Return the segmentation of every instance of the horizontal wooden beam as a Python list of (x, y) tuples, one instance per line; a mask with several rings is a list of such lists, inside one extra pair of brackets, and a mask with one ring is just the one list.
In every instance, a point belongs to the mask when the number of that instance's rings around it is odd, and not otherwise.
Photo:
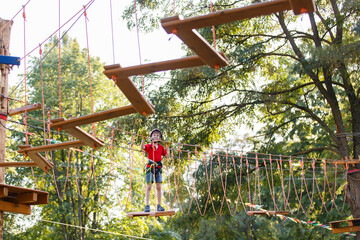
[(0, 211), (3, 212), (8, 212), (24, 214), (29, 215), (31, 214), (31, 207), (30, 205), (17, 203), (8, 202), (0, 200)]
[[(4, 184), (0, 184), (0, 189), (2, 193), (2, 201), (17, 203), (25, 203), (29, 205), (47, 204), (48, 202), (48, 192), (26, 188), (20, 187)], [(2, 189), (7, 189), (4, 193)]]
[[(154, 107), (151, 105), (139, 91), (134, 84), (128, 77), (122, 78), (117, 78), (116, 75), (111, 76), (107, 74), (108, 78), (115, 80), (115, 83), (127, 98), (133, 106), (137, 111), (139, 113), (146, 116), (150, 114), (156, 113), (155, 112)], [(105, 71), (109, 70), (115, 67), (112, 65), (110, 66), (105, 66)], [(119, 63), (116, 67), (116, 68), (121, 67)]]
[(38, 165), (34, 162), (0, 162), (0, 167), (33, 167)]
[(269, 215), (287, 215), (290, 213), (287, 211), (247, 211), (246, 213), (251, 216), (254, 215), (266, 215), (264, 214)]
[[(10, 109), (10, 110), (8, 114), (8, 116), (11, 116), (19, 114), (25, 113), (25, 106), (22, 107), (14, 109)], [(28, 112), (36, 110), (41, 109), (42, 105), (39, 103), (35, 104), (29, 105), (26, 106), (26, 111)]]
[(121, 107), (109, 110), (107, 110), (96, 113), (70, 119), (67, 120), (63, 118), (51, 120), (51, 124), (50, 126), (55, 129), (61, 128), (62, 129), (72, 128), (76, 126), (79, 126), (96, 122), (104, 121), (110, 119), (135, 113), (137, 112), (133, 105), (129, 105), (127, 106)]
[(8, 195), (8, 187), (2, 186), (0, 186), (0, 198), (7, 197)]
[(28, 204), (32, 203), (36, 203), (37, 201), (38, 194), (34, 192), (24, 192), (26, 193), (22, 193), (18, 194), (16, 199), (17, 203)]
[[(48, 170), (53, 168), (53, 164), (48, 161), (42, 156), (37, 152), (31, 152), (31, 151), (25, 154), (36, 163), (38, 167), (39, 167), (44, 170)], [(23, 145), (18, 147), (21, 149), (26, 148), (31, 148), (31, 146), (29, 145)]]
[(18, 150), (19, 153), (40, 152), (45, 152), (58, 150), (65, 149), (73, 147), (75, 147), (73, 148), (83, 146), (86, 144), (80, 140), (76, 140), (78, 141), (74, 141), (59, 143), (46, 145), (33, 147), (23, 148)]
[(293, 9), (294, 13), (298, 14), (306, 12), (313, 12), (315, 9), (315, 5), (313, 0), (273, 0), (275, 1), (270, 1), (258, 3), (243, 7), (225, 10), (185, 19), (181, 17), (175, 17), (166, 18), (161, 20), (162, 26), (169, 34), (183, 31), (187, 31), (193, 29), (197, 29), (207, 27), (214, 25), (219, 25), (236, 21), (260, 16), (267, 15), (274, 13)]
[(114, 75), (118, 78), (121, 78), (138, 75), (143, 75), (152, 73), (157, 72), (172, 70), (186, 68), (196, 67), (200, 66), (205, 65), (204, 61), (198, 56), (191, 56), (177, 59), (145, 64), (121, 68), (119, 64), (112, 65), (110, 69), (104, 71), (104, 74), (110, 78)]

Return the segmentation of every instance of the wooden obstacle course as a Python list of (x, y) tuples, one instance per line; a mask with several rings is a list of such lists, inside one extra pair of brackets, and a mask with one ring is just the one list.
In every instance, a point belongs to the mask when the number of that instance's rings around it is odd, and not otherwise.
[(138, 113), (147, 116), (147, 115), (155, 113), (154, 107), (149, 103), (139, 91), (131, 80), (127, 77), (121, 78), (117, 78), (117, 76), (116, 75), (106, 74), (105, 72), (112, 69), (121, 67), (120, 64), (112, 65), (111, 65), (103, 67), (105, 68), (104, 74), (110, 79), (114, 79), (115, 83), (131, 103)]
[[(28, 151), (26, 154), (31, 159), (42, 169), (45, 170), (51, 169), (53, 168), (53, 164), (49, 162), (42, 156), (37, 152)], [(29, 150), (33, 147), (29, 145), (21, 145), (18, 147), (21, 149), (17, 151), (19, 151), (23, 149), (28, 150)]]
[(195, 55), (196, 56), (191, 56), (178, 59), (164, 61), (144, 64), (134, 66), (126, 67), (121, 68), (118, 64), (106, 66), (107, 70), (104, 71), (104, 74), (111, 78), (114, 74), (118, 79), (137, 75), (143, 75), (152, 73), (157, 72), (172, 70), (202, 66), (206, 65), (200, 57)]
[(259, 216), (266, 215), (287, 215), (290, 213), (287, 211), (247, 211), (246, 213), (250, 216), (257, 215), (261, 215)]
[(0, 184), (0, 211), (24, 214), (31, 215), (31, 205), (48, 204), (48, 193), (43, 191), (36, 190), (19, 187), (4, 184)]
[(258, 3), (243, 7), (225, 10), (207, 14), (199, 16), (192, 17), (185, 19), (181, 19), (181, 17), (175, 17), (166, 18), (162, 20), (162, 26), (166, 32), (170, 34), (176, 32), (180, 32), (187, 31), (191, 29), (198, 29), (215, 25), (219, 25), (234, 22), (240, 20), (252, 18), (292, 9), (296, 15), (298, 14), (306, 12), (310, 13), (315, 11), (315, 5), (313, 0), (273, 0), (275, 1), (270, 1)]
[[(14, 109), (10, 109), (9, 114), (8, 112), (8, 116), (11, 116), (19, 114), (25, 113), (25, 106), (22, 107)], [(40, 109), (42, 108), (42, 105), (39, 103), (35, 104), (27, 105), (26, 108), (26, 112), (28, 112)]]
[(343, 220), (330, 222), (330, 226), (332, 229), (333, 233), (337, 233), (352, 232), (356, 232), (360, 231), (360, 218), (356, 218), (358, 219)]
[(171, 216), (175, 215), (175, 211), (171, 210), (169, 211), (163, 211), (147, 212), (131, 212), (127, 214), (127, 216), (132, 218), (134, 217), (147, 216), (154, 217), (167, 216)]

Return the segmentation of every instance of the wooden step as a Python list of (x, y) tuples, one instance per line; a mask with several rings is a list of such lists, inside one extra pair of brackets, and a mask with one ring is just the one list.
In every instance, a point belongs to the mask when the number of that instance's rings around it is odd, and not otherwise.
[(127, 216), (133, 218), (133, 217), (148, 216), (154, 217), (165, 216), (170, 216), (175, 215), (175, 211), (171, 210), (169, 211), (163, 211), (147, 212), (131, 212), (127, 214)]
[(48, 192), (13, 186), (5, 184), (0, 184), (0, 211), (7, 212), (19, 213), (24, 214), (31, 214), (31, 205), (47, 204), (49, 199), (48, 196)]
[(61, 128), (62, 129), (72, 128), (76, 126), (79, 126), (92, 123), (103, 121), (114, 118), (131, 114), (137, 112), (133, 105), (129, 105), (127, 106), (121, 107), (92, 114), (84, 116), (74, 118), (70, 119), (67, 120), (63, 118), (53, 119), (51, 120), (51, 124), (50, 126), (55, 129)]
[(358, 219), (353, 219), (336, 221), (330, 222), (330, 226), (332, 229), (333, 233), (337, 233), (352, 232), (356, 232), (360, 231), (360, 218), (356, 218)]
[(64, 149), (73, 148), (74, 148), (86, 145), (85, 143), (80, 140), (76, 141), (74, 141), (59, 143), (46, 145), (33, 147), (25, 148), (18, 150), (19, 153), (40, 152), (46, 152)]
[[(9, 114), (8, 112), (8, 116), (11, 116), (19, 114), (25, 113), (25, 106), (22, 107), (14, 109), (10, 109)], [(39, 103), (35, 104), (29, 105), (26, 106), (26, 111), (28, 112), (40, 109), (42, 108), (42, 105)]]
[(98, 148), (104, 146), (104, 142), (88, 133), (76, 126), (77, 127), (69, 128), (65, 128), (64, 130), (76, 138), (80, 140), (87, 145), (94, 148)]
[[(53, 164), (49, 162), (42, 156), (37, 152), (31, 152), (31, 151), (26, 154), (26, 155), (36, 163), (38, 167), (39, 167), (44, 170), (48, 170), (53, 168)], [(22, 145), (18, 147), (21, 149), (27, 148), (31, 148), (31, 146), (29, 145)]]
[[(200, 66), (205, 65), (204, 61), (198, 56), (191, 56), (183, 58), (158, 62), (139, 65), (135, 66), (125, 67), (123, 68), (118, 65), (112, 65), (109, 69), (104, 71), (104, 74), (110, 78), (114, 75), (118, 78), (121, 78), (138, 75), (143, 75), (152, 73), (157, 72), (172, 70), (186, 68), (196, 67)], [(105, 70), (107, 67), (105, 65)]]
[(271, 1), (256, 3), (248, 6), (220, 11), (199, 16), (183, 19), (179, 16), (167, 18), (161, 20), (162, 26), (166, 31), (166, 32), (170, 34), (174, 31), (180, 32), (185, 31), (207, 27), (224, 24), (240, 20), (252, 18), (292, 9), (296, 15), (305, 12), (315, 12), (315, 4), (313, 0), (275, 0)]
[[(155, 113), (154, 107), (151, 105), (139, 91), (131, 80), (127, 77), (121, 78), (117, 78), (116, 75), (111, 76), (107, 74), (107, 77), (111, 79), (116, 80), (115, 83), (131, 103), (138, 113), (147, 116), (147, 115)], [(115, 68), (121, 68), (120, 64), (116, 64), (118, 65), (105, 66), (105, 71)]]
[(247, 211), (246, 213), (251, 216), (254, 215), (266, 215), (264, 214), (269, 215), (287, 215), (290, 213), (287, 211)]

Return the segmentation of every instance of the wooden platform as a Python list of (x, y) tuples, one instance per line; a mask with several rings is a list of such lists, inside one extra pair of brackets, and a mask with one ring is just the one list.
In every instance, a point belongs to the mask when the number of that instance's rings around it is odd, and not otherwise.
[(337, 233), (352, 232), (356, 232), (360, 231), (360, 218), (356, 218), (358, 219), (343, 220), (339, 221), (330, 222), (330, 226), (332, 229), (333, 233)]
[[(201, 66), (206, 64), (199, 56), (190, 56), (178, 59), (164, 61), (152, 63), (143, 64), (134, 66), (126, 67), (123, 68), (118, 65), (111, 65), (114, 67), (104, 71), (104, 74), (111, 78), (114, 74), (118, 79), (121, 78), (138, 75), (143, 75), (158, 72), (178, 69), (196, 67)], [(112, 66), (106, 66), (107, 68)]]
[(25, 152), (28, 157), (34, 161), (37, 165), (39, 167), (44, 170), (48, 170), (53, 168), (53, 164), (49, 162), (42, 156), (37, 152), (36, 152), (29, 151), (32, 148), (30, 145), (20, 145), (19, 148), (21, 149), (17, 151), (19, 151), (23, 149), (27, 149), (29, 152)]
[(116, 68), (121, 68), (120, 64), (116, 64), (116, 65), (105, 66), (104, 68), (105, 68), (104, 74), (110, 79), (116, 80), (115, 81), (115, 83), (131, 103), (138, 113), (147, 116), (147, 115), (155, 113), (154, 107), (151, 105), (139, 91), (131, 80), (127, 77), (121, 78), (117, 78), (116, 74), (114, 75), (109, 74), (105, 74), (106, 71)]
[(36, 190), (13, 186), (4, 184), (0, 184), (0, 211), (24, 214), (31, 215), (31, 205), (48, 204), (48, 193), (43, 191)]
[(131, 212), (127, 214), (127, 216), (133, 218), (133, 217), (148, 216), (153, 217), (166, 216), (170, 216), (175, 215), (175, 211), (171, 210), (169, 211), (163, 211), (147, 212)]
[(84, 116), (74, 118), (66, 120), (65, 118), (52, 119), (51, 121), (51, 125), (50, 126), (55, 129), (61, 128), (62, 129), (72, 128), (74, 127), (92, 123), (97, 122), (103, 121), (114, 118), (131, 114), (137, 112), (133, 105), (129, 105), (127, 106), (121, 107), (109, 110), (107, 110)]
[[(19, 114), (25, 113), (25, 106), (22, 107), (14, 109), (10, 109), (10, 110), (8, 114), (8, 116), (11, 116)], [(29, 105), (26, 106), (26, 111), (28, 112), (36, 110), (41, 109), (42, 105), (39, 103), (35, 104)]]
[(0, 167), (34, 167), (38, 165), (34, 162), (30, 162), (27, 161), (23, 162), (0, 162)]
[(168, 34), (173, 33), (174, 30), (180, 32), (207, 27), (215, 25), (219, 25), (236, 21), (246, 19), (257, 17), (287, 10), (293, 10), (295, 14), (299, 14), (305, 12), (315, 12), (315, 4), (313, 0), (273, 0), (275, 1), (270, 1), (258, 3), (243, 7), (225, 10), (185, 19), (182, 19), (182, 17), (177, 17), (177, 19), (172, 17), (163, 19), (162, 21), (162, 26)]
[(256, 215), (261, 215), (261, 216), (266, 214), (267, 215), (287, 215), (290, 213), (287, 211), (247, 211), (246, 213), (251, 216)]

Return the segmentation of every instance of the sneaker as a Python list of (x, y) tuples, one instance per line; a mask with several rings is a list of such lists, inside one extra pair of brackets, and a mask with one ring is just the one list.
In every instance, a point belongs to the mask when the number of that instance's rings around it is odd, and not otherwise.
[(157, 206), (157, 211), (165, 211), (165, 210), (159, 203)]
[(147, 205), (146, 204), (144, 212), (150, 212), (150, 207), (151, 206)]

